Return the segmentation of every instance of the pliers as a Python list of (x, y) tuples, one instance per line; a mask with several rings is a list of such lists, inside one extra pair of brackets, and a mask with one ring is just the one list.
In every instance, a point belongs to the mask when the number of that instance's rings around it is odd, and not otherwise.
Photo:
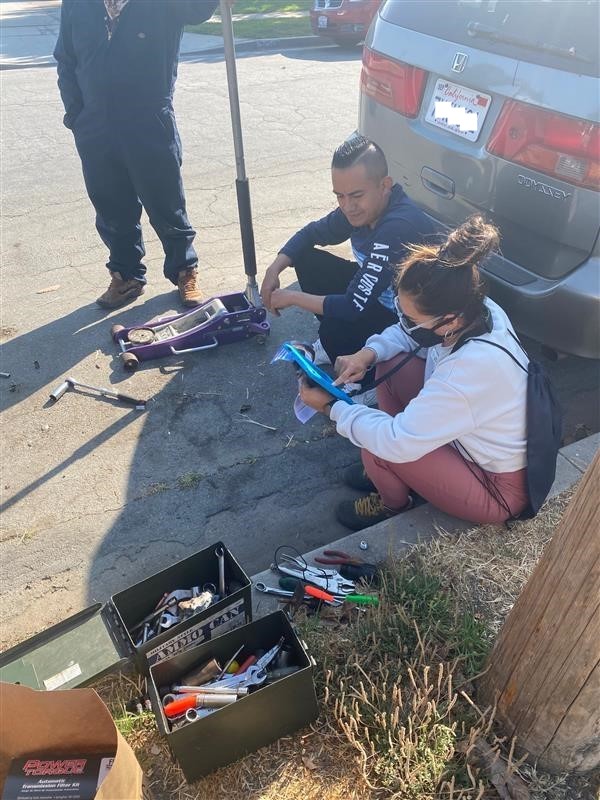
[(343, 551), (327, 549), (323, 551), (323, 556), (314, 558), (314, 561), (321, 564), (340, 565), (344, 564), (361, 565), (365, 563), (363, 559), (353, 557)]
[(334, 550), (323, 550), (323, 556), (313, 558), (315, 562), (323, 564), (336, 565), (340, 565), (340, 573), (343, 577), (354, 581), (363, 580), (371, 581), (377, 577), (378, 569), (376, 565), (350, 555), (342, 551)]

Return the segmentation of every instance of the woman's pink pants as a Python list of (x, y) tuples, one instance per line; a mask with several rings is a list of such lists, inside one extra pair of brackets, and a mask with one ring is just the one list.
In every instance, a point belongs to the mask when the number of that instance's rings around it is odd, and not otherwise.
[[(412, 462), (393, 463), (377, 457), (363, 449), (361, 453), (365, 470), (380, 494), (384, 505), (393, 510), (402, 509), (409, 501), (409, 490), (413, 490), (439, 509), (453, 516), (477, 523), (500, 523), (522, 512), (527, 505), (526, 468), (508, 473), (486, 472), (472, 462), (466, 463), (455, 447), (447, 444)], [(425, 362), (415, 357), (376, 388), (379, 409), (393, 416), (401, 412), (423, 387)], [(491, 481), (510, 509), (510, 515), (500, 500), (492, 496), (484, 484), (484, 475)], [(377, 366), (377, 378), (384, 374), (406, 354), (402, 354)]]

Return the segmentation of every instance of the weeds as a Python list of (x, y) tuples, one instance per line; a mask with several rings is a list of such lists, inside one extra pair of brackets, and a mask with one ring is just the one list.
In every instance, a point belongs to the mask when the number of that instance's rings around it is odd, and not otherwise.
[(458, 745), (475, 733), (482, 734), (489, 724), (490, 714), (479, 714), (455, 686), (478, 673), (487, 652), (489, 635), (484, 623), (466, 609), (458, 611), (438, 577), (422, 570), (417, 558), (389, 564), (383, 576), (380, 606), (358, 615), (354, 623), (345, 630), (343, 638), (329, 636), (311, 624), (303, 632), (326, 666), (323, 690), (334, 719), (354, 751), (363, 780), (378, 796), (408, 800), (425, 800), (451, 791), (455, 800), (477, 800), (483, 784), (467, 769), (464, 752)]
[(177, 481), (177, 487), (182, 490), (188, 490), (195, 489), (200, 483), (203, 478), (202, 474), (195, 472), (192, 472), (178, 476)]

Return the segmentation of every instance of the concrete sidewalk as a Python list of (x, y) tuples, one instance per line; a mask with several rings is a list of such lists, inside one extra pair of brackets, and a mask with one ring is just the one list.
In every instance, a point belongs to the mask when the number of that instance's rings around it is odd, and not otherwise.
[[(53, 54), (59, 31), (61, 2), (57, 0), (23, 0), (0, 3), (0, 70), (56, 65)], [(306, 46), (330, 46), (329, 42), (317, 36), (301, 36), (276, 39), (235, 39), (236, 51), (240, 53)], [(184, 32), (181, 45), (181, 59), (204, 55), (217, 55), (223, 53), (223, 37)], [(233, 15), (234, 20), (243, 19), (290, 16), (284, 13), (280, 14)]]
[[(440, 512), (428, 503), (413, 510), (358, 532), (352, 533), (327, 545), (306, 553), (304, 557), (308, 564), (314, 564), (314, 557), (319, 555), (325, 547), (342, 551), (370, 562), (379, 563), (391, 555), (400, 556), (416, 544), (430, 541), (442, 531), (453, 533), (471, 529), (474, 525)], [(600, 445), (600, 434), (594, 434), (586, 438), (562, 448), (559, 454), (555, 481), (548, 497), (553, 497), (571, 487), (580, 479), (593, 459)], [(252, 598), (254, 617), (259, 618), (279, 608), (276, 597), (264, 594), (253, 588)], [(269, 586), (278, 586), (279, 574), (268, 569), (252, 576), (252, 583), (262, 582)], [(360, 547), (361, 542), (367, 545), (366, 551)]]

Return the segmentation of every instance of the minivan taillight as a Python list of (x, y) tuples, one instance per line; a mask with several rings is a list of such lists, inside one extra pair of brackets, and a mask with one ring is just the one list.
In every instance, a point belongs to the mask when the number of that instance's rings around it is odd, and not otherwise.
[(490, 137), (486, 150), (492, 154), (578, 186), (600, 190), (600, 127), (597, 123), (558, 114), (516, 101), (506, 101)]
[(410, 65), (389, 59), (364, 47), (363, 52), (363, 65), (361, 75), (361, 90), (368, 96), (372, 97), (381, 104), (407, 117), (416, 117), (420, 107), (427, 75), (426, 71)]

